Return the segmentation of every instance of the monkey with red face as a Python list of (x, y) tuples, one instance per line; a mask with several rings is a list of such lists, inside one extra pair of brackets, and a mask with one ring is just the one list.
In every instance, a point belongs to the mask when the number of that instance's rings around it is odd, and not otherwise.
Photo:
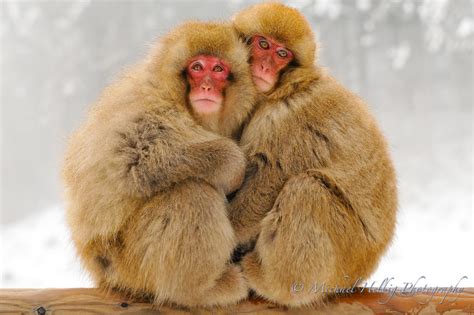
[(310, 26), (299, 11), (277, 3), (266, 3), (253, 6), (237, 14), (232, 23), (242, 38), (248, 43), (251, 53), (251, 71), (254, 82), (260, 93), (260, 99), (248, 124), (244, 127), (240, 143), (248, 158), (246, 179), (230, 204), (229, 213), (240, 245), (257, 240), (253, 251), (243, 257), (241, 264), (250, 287), (259, 295), (277, 303), (293, 306), (306, 305), (323, 301), (327, 295), (322, 288), (351, 287), (357, 280), (369, 277), (393, 236), (397, 209), (397, 194), (395, 174), (385, 141), (374, 119), (363, 101), (347, 90), (315, 64), (316, 45)]
[(146, 60), (126, 72), (119, 81), (107, 88), (90, 111), (86, 121), (71, 138), (67, 148), (63, 171), (66, 193), (67, 217), (75, 247), (85, 267), (101, 290), (116, 290), (133, 296), (152, 296), (156, 304), (167, 302), (188, 306), (223, 305), (236, 302), (247, 295), (247, 287), (239, 267), (229, 263), (231, 252), (237, 243), (228, 216), (226, 195), (239, 187), (244, 177), (245, 159), (243, 152), (230, 137), (234, 137), (252, 109), (255, 94), (247, 62), (247, 49), (229, 25), (193, 22), (182, 25), (163, 38)]
[(286, 67), (294, 58), (292, 53), (284, 47), (284, 45), (263, 36), (256, 35), (251, 37), (249, 42), (252, 48), (252, 59), (253, 61), (251, 65), (252, 76), (255, 84), (259, 91), (264, 93), (270, 91), (277, 82), (280, 71)]
[(222, 92), (228, 83), (227, 77), (228, 79), (231, 68), (218, 58), (211, 56), (197, 56), (190, 61), (187, 71), (188, 79), (190, 86), (189, 100), (193, 107), (194, 111), (206, 114), (214, 113), (218, 112), (224, 98)]

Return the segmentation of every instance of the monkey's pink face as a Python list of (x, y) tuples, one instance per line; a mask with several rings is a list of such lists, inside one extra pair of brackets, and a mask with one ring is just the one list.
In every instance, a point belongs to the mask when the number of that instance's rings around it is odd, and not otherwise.
[(218, 111), (222, 106), (224, 99), (224, 91), (229, 82), (230, 68), (224, 61), (214, 56), (204, 55), (198, 55), (190, 60), (186, 68), (187, 79), (190, 85), (189, 100), (194, 111), (199, 114), (210, 114)]
[(260, 92), (266, 92), (272, 89), (278, 80), (280, 71), (288, 65), (294, 58), (293, 53), (284, 46), (271, 38), (258, 35), (251, 38), (251, 70), (254, 83)]

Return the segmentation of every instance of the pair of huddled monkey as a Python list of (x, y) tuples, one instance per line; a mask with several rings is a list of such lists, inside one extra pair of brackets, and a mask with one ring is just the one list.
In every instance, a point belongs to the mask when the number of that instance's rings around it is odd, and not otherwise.
[[(193, 307), (232, 304), (246, 298), (250, 288), (258, 295), (277, 303), (293, 307), (322, 302), (328, 294), (314, 287), (349, 287), (372, 273), (393, 235), (397, 202), (395, 175), (385, 141), (366, 105), (332, 78), (315, 62), (316, 44), (309, 24), (299, 11), (277, 3), (265, 3), (252, 6), (237, 14), (229, 24), (193, 22), (183, 24), (161, 39), (146, 60), (130, 69), (114, 84), (106, 89), (91, 110), (85, 123), (71, 138), (67, 149), (63, 173), (66, 188), (67, 216), (73, 240), (83, 264), (101, 289), (121, 291), (134, 297), (150, 296), (156, 304), (169, 303)], [(235, 247), (253, 243), (255, 247), (236, 264), (230, 259)], [(225, 196), (234, 193), (230, 202)]]

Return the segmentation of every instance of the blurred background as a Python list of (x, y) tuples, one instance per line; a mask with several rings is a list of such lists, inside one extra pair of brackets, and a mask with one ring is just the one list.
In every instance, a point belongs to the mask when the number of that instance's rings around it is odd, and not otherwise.
[[(418, 285), (439, 286), (454, 286), (462, 276), (470, 277), (461, 282), (461, 286), (474, 286), (472, 242), (474, 238), (473, 219), (473, 58), (474, 23), (473, 0), (303, 0), (286, 2), (302, 10), (312, 24), (320, 44), (319, 62), (348, 87), (367, 100), (389, 141), (399, 178), (400, 210), (395, 240), (372, 278), (378, 285), (386, 278), (395, 278), (391, 283), (399, 285), (425, 277)], [(64, 220), (59, 173), (65, 142), (69, 134), (83, 121), (87, 108), (124, 67), (137, 61), (145, 55), (153, 41), (186, 19), (228, 19), (238, 10), (254, 2), (236, 0), (225, 2), (216, 0), (186, 1), (8, 1), (1, 1), (0, 22), (0, 119), (1, 210), (0, 233), (0, 287), (82, 287), (92, 285), (77, 263)]]

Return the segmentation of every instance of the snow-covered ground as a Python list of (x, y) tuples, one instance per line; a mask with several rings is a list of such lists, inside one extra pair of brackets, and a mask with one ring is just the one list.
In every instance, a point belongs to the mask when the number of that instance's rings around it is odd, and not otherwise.
[(0, 287), (17, 288), (88, 287), (92, 285), (87, 275), (81, 268), (75, 256), (75, 252), (65, 222), (64, 212), (59, 206), (36, 213), (14, 224), (9, 225), (0, 232), (2, 243), (0, 249), (0, 256), (4, 262), (0, 266), (0, 272), (2, 276)]
[(394, 278), (391, 283), (400, 287), (404, 287), (406, 283), (414, 283), (421, 277), (427, 277), (416, 285), (424, 288), (426, 284), (430, 287), (447, 287), (454, 286), (462, 277), (467, 276), (461, 283), (462, 287), (474, 287), (474, 270), (473, 266), (474, 252), (471, 247), (474, 240), (474, 233), (472, 222), (460, 222), (457, 216), (453, 216), (441, 221), (436, 214), (429, 215), (414, 211), (408, 207), (399, 212), (398, 226), (394, 242), (381, 262), (377, 270), (370, 279), (370, 283), (375, 281), (379, 284), (386, 278)]

